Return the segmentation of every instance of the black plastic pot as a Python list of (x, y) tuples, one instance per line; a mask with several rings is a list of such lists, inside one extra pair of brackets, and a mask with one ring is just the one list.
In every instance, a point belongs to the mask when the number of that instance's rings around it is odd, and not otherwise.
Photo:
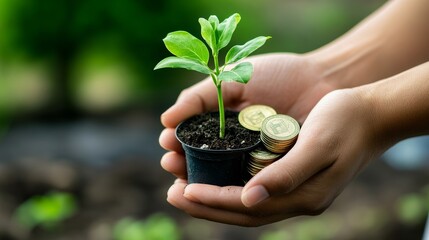
[(243, 178), (246, 178), (244, 166), (246, 157), (250, 151), (257, 147), (260, 141), (249, 147), (238, 149), (219, 150), (205, 149), (194, 147), (187, 144), (180, 139), (177, 134), (178, 129), (180, 129), (181, 123), (176, 129), (176, 138), (180, 141), (185, 152), (188, 179), (188, 183), (201, 183), (222, 186), (243, 186), (244, 184)]

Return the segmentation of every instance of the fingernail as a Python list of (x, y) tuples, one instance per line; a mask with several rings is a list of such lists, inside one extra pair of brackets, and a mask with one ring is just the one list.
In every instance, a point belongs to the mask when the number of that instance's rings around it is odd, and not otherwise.
[(269, 196), (269, 194), (265, 187), (261, 185), (256, 185), (258, 186), (251, 187), (250, 189), (243, 193), (242, 199), (242, 203), (247, 207), (251, 207), (255, 205), (268, 198)]
[[(187, 183), (186, 180), (179, 178), (178, 178), (174, 181), (175, 185), (177, 183), (185, 183), (186, 184)], [(184, 187), (186, 188), (186, 187), (188, 184)]]

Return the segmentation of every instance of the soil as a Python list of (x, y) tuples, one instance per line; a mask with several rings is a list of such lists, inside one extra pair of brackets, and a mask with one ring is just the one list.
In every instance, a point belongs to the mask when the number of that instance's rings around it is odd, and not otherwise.
[(226, 127), (224, 140), (219, 138), (219, 118), (218, 112), (210, 112), (195, 116), (189, 119), (182, 124), (180, 126), (177, 132), (177, 136), (185, 143), (196, 148), (203, 148), (215, 150), (220, 150), (237, 149), (249, 147), (254, 145), (260, 140), (259, 132), (249, 130), (241, 126), (238, 120), (238, 113), (230, 111), (225, 111), (225, 125)]

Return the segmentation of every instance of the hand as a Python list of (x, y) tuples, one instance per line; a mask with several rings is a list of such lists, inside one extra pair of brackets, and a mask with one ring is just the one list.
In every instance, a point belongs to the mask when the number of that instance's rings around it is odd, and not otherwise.
[[(252, 78), (247, 85), (232, 83), (223, 83), (223, 90), (224, 100), (226, 108), (234, 110), (240, 110), (247, 105), (256, 104), (265, 104), (274, 108), (280, 113), (285, 113), (293, 117), (302, 123), (310, 111), (320, 98), (335, 88), (334, 86), (323, 81), (323, 73), (310, 59), (299, 55), (285, 54), (268, 54), (247, 59), (254, 64), (254, 72)], [(160, 145), (165, 149), (170, 151), (163, 156), (161, 163), (164, 169), (170, 172), (179, 178), (186, 179), (185, 161), (181, 146), (176, 139), (174, 134), (175, 128), (180, 122), (194, 115), (208, 111), (217, 109), (217, 101), (216, 90), (211, 79), (205, 79), (205, 80), (183, 91), (178, 98), (176, 103), (161, 116), (161, 121), (166, 128), (161, 134), (160, 139)]]
[[(319, 99), (334, 88), (322, 79), (323, 73), (306, 58), (298, 55), (276, 54), (271, 54), (250, 59), (256, 68), (252, 80), (246, 85), (228, 83), (224, 90), (225, 105), (229, 108), (238, 110), (249, 104), (265, 104), (274, 107), (278, 112), (290, 115), (302, 122)], [(199, 113), (217, 108), (217, 100), (215, 90), (210, 79), (206, 80), (182, 92), (175, 104), (163, 114), (161, 119), (166, 128), (160, 136), (160, 145), (171, 152), (165, 154), (161, 161), (163, 168), (175, 175), (180, 179), (171, 187), (168, 198), (170, 203), (191, 213), (195, 203), (189, 200), (199, 201), (191, 194), (187, 194), (188, 200), (183, 195), (183, 190), (186, 185), (186, 180), (185, 160), (180, 145), (174, 137), (174, 129), (178, 123), (191, 116)], [(244, 206), (240, 199), (242, 188), (229, 187), (230, 193), (234, 193), (234, 198), (211, 198), (220, 200), (231, 205), (238, 204), (247, 212), (251, 209)], [(215, 217), (219, 214), (211, 214), (212, 211), (198, 211), (206, 215), (201, 217), (217, 221), (243, 225), (254, 224), (251, 220), (246, 224), (235, 219), (231, 218)], [(224, 189), (207, 185), (193, 184), (187, 187), (187, 193), (192, 193), (194, 188), (203, 188), (205, 193), (211, 192), (210, 197), (217, 192), (211, 188)], [(245, 189), (249, 188), (255, 181), (251, 180)], [(238, 202), (230, 202), (234, 199), (238, 196)], [(217, 209), (208, 204), (209, 209)], [(264, 211), (268, 215), (271, 211)]]
[(278, 221), (298, 215), (312, 215), (319, 214), (325, 210), (353, 177), (374, 157), (378, 155), (378, 150), (374, 135), (375, 131), (371, 127), (371, 110), (350, 90), (340, 90), (329, 94), (321, 100), (311, 112), (302, 127), (297, 143), (287, 155), (264, 169), (249, 181), (244, 188), (235, 186), (223, 187), (201, 184), (191, 184), (187, 186), (185, 180), (178, 180), (170, 189), (168, 193), (168, 201), (175, 206), (195, 217), (231, 224), (246, 226), (258, 226)]

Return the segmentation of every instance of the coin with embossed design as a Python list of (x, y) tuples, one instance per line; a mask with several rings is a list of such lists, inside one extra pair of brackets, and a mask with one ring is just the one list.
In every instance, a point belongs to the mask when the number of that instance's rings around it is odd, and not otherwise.
[(241, 125), (246, 128), (253, 131), (260, 131), (263, 120), (268, 117), (276, 114), (276, 111), (271, 107), (264, 105), (252, 105), (247, 107), (240, 111), (238, 118)]

